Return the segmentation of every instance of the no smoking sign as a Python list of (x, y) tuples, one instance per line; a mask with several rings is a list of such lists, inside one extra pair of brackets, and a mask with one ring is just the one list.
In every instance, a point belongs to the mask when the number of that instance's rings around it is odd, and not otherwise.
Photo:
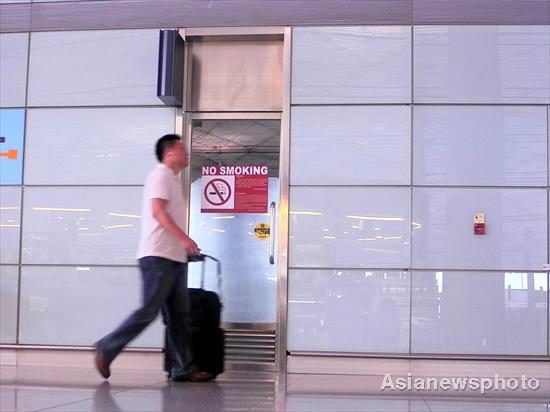
[(243, 166), (206, 166), (202, 168), (202, 175), (201, 179), (202, 187), (201, 213), (267, 213), (268, 186), (269, 172), (267, 165), (257, 165), (249, 166), (245, 165)]
[(235, 192), (235, 176), (203, 176), (202, 179), (203, 192), (202, 194), (201, 209), (218, 209), (225, 210), (234, 208)]

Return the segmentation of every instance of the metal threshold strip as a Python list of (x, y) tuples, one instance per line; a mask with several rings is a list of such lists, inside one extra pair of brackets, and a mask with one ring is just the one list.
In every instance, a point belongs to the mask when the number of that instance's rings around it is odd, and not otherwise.
[(478, 354), (451, 354), (429, 353), (416, 354), (406, 353), (376, 353), (346, 352), (322, 352), (290, 351), (287, 355), (292, 356), (331, 357), (358, 358), (400, 359), (439, 360), (472, 360), (525, 361), (550, 361), (550, 356), (544, 355), (500, 355)]

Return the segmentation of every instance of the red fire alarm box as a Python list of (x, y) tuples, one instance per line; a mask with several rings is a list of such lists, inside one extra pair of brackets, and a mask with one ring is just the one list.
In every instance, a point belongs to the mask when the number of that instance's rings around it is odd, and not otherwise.
[(485, 213), (477, 213), (475, 214), (474, 215), (474, 234), (477, 235), (485, 235), (486, 233)]

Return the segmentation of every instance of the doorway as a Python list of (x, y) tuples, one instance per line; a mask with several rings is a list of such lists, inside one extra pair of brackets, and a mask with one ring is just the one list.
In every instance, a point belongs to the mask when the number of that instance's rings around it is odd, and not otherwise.
[[(290, 94), (290, 42), (291, 30), (287, 28), (267, 27), (262, 28), (228, 28), (180, 29), (180, 33), (185, 40), (184, 99), (181, 116), (182, 130), (190, 155), (190, 166), (184, 175), (185, 191), (188, 195), (188, 232), (205, 254), (216, 257), (222, 263), (222, 283), (218, 285), (214, 263), (206, 262), (204, 288), (219, 292), (223, 303), (222, 326), (226, 333), (226, 368), (286, 372), (286, 326), (288, 223), (288, 170)], [(232, 210), (219, 210), (219, 204), (230, 203), (231, 179), (214, 179), (217, 183), (209, 185), (208, 169), (255, 167), (267, 171), (262, 188), (253, 187), (264, 195), (261, 208), (238, 207)], [(189, 269), (189, 287), (198, 287), (201, 283), (201, 264), (190, 264)], [(235, 179), (246, 180), (236, 174)]]
[[(191, 124), (189, 235), (196, 241), (203, 252), (222, 261), (222, 280), (219, 286), (214, 264), (206, 261), (204, 287), (219, 294), (223, 304), (222, 326), (226, 332), (226, 355), (228, 362), (274, 363), (276, 354), (278, 269), (277, 259), (278, 229), (278, 215), (280, 192), (279, 168), (281, 125), (278, 119), (246, 119), (244, 113), (241, 119), (224, 119), (221, 113), (217, 119), (192, 119)], [(267, 169), (267, 197), (264, 210), (258, 212), (208, 211), (202, 206), (205, 187), (203, 180), (203, 167), (217, 167), (256, 166)], [(189, 287), (201, 286), (201, 266), (192, 264), (189, 268)]]

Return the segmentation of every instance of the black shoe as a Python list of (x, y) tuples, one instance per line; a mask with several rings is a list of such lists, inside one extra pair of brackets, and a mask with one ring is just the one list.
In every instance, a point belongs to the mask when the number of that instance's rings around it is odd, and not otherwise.
[(96, 349), (95, 364), (96, 367), (98, 371), (103, 378), (108, 379), (111, 375), (109, 362), (107, 361), (103, 353), (98, 349)]
[(205, 382), (213, 380), (214, 378), (212, 374), (208, 372), (197, 371), (189, 374), (182, 375), (178, 376), (172, 376), (171, 379), (174, 382)]

